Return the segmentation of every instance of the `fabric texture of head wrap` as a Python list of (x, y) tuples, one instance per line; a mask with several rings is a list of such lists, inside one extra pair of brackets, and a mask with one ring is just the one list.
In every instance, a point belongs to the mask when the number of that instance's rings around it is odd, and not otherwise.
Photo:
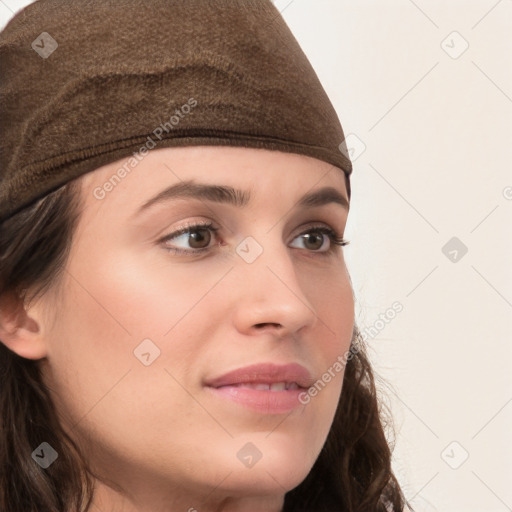
[(307, 155), (330, 163), (344, 172), (349, 200), (352, 164), (343, 146), (345, 137), (337, 115), (310, 63), (278, 10), (270, 0), (39, 0), (19, 12), (0, 33), (0, 221), (5, 219), (73, 179), (114, 161), (130, 157), (141, 159), (148, 150), (174, 146), (221, 145), (270, 149)]

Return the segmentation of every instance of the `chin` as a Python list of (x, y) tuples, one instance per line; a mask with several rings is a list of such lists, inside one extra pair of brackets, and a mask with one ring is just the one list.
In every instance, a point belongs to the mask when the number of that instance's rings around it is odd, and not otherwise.
[(231, 471), (228, 484), (233, 486), (233, 492), (237, 490), (242, 493), (250, 493), (256, 491), (271, 494), (287, 492), (298, 486), (307, 476), (311, 470), (316, 459), (317, 453), (312, 452), (310, 447), (305, 447), (292, 438), (286, 439), (281, 435), (275, 435), (275, 439), (271, 442), (272, 433), (267, 440), (263, 437), (258, 440), (237, 442), (237, 458), (226, 461), (227, 472)]

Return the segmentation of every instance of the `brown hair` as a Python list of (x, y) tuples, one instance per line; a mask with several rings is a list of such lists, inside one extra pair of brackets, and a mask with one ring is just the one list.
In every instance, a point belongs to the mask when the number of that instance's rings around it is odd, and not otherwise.
[[(10, 512), (87, 512), (93, 499), (94, 486), (86, 460), (75, 443), (61, 427), (49, 390), (43, 382), (37, 361), (20, 357), (0, 342), (0, 510)], [(286, 494), (283, 512), (364, 512), (402, 511), (405, 499), (391, 468), (391, 452), (384, 430), (384, 416), (377, 395), (373, 373), (359, 330), (355, 326), (351, 348), (357, 347), (346, 365), (342, 392), (333, 423), (325, 444), (311, 471), (301, 484)], [(46, 292), (61, 274), (68, 256), (81, 208), (80, 179), (71, 181), (0, 224), (0, 295), (13, 292), (24, 303), (27, 299), (27, 289), (31, 290), (30, 301)], [(41, 468), (30, 455), (43, 442), (49, 443), (58, 454), (57, 460), (46, 469)]]
[[(37, 361), (21, 357), (0, 342), (0, 510), (7, 512), (55, 512), (86, 511), (92, 498), (93, 484), (84, 469), (87, 465), (74, 442), (61, 427), (48, 389), (43, 382)], [(0, 295), (12, 294), (24, 303), (35, 300), (53, 285), (64, 267), (71, 245), (72, 235), (79, 216), (80, 197), (78, 180), (73, 180), (0, 224)], [(32, 454), (43, 442), (47, 442), (58, 454), (57, 460), (46, 469), (41, 468), (32, 458)]]

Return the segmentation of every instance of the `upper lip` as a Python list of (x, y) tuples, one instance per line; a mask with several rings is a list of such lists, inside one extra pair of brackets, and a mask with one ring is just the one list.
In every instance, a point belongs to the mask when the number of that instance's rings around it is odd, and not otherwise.
[(231, 371), (225, 374), (207, 381), (206, 385), (216, 388), (223, 386), (248, 383), (255, 383), (270, 384), (284, 382), (290, 383), (295, 382), (299, 387), (307, 388), (311, 386), (313, 382), (310, 372), (303, 366), (297, 363), (293, 363), (282, 365), (278, 365), (271, 363), (262, 363), (248, 366)]

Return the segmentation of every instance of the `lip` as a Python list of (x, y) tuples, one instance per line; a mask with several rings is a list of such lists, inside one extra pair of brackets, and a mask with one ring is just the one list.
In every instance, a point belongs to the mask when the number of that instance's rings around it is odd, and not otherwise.
[[(234, 370), (205, 382), (206, 388), (218, 398), (226, 399), (264, 414), (281, 414), (289, 412), (303, 404), (299, 400), (299, 395), (312, 385), (314, 381), (309, 371), (302, 365), (295, 363), (280, 365), (268, 363), (252, 365)], [(296, 383), (298, 388), (274, 391), (239, 386), (248, 385), (265, 384), (269, 385), (281, 382)]]
[(280, 382), (296, 382), (301, 388), (308, 388), (313, 384), (313, 380), (308, 370), (302, 365), (295, 363), (281, 365), (277, 365), (272, 363), (261, 363), (248, 366), (231, 371), (225, 374), (207, 381), (206, 385), (217, 388), (223, 386), (247, 383), (253, 383), (270, 384)]

